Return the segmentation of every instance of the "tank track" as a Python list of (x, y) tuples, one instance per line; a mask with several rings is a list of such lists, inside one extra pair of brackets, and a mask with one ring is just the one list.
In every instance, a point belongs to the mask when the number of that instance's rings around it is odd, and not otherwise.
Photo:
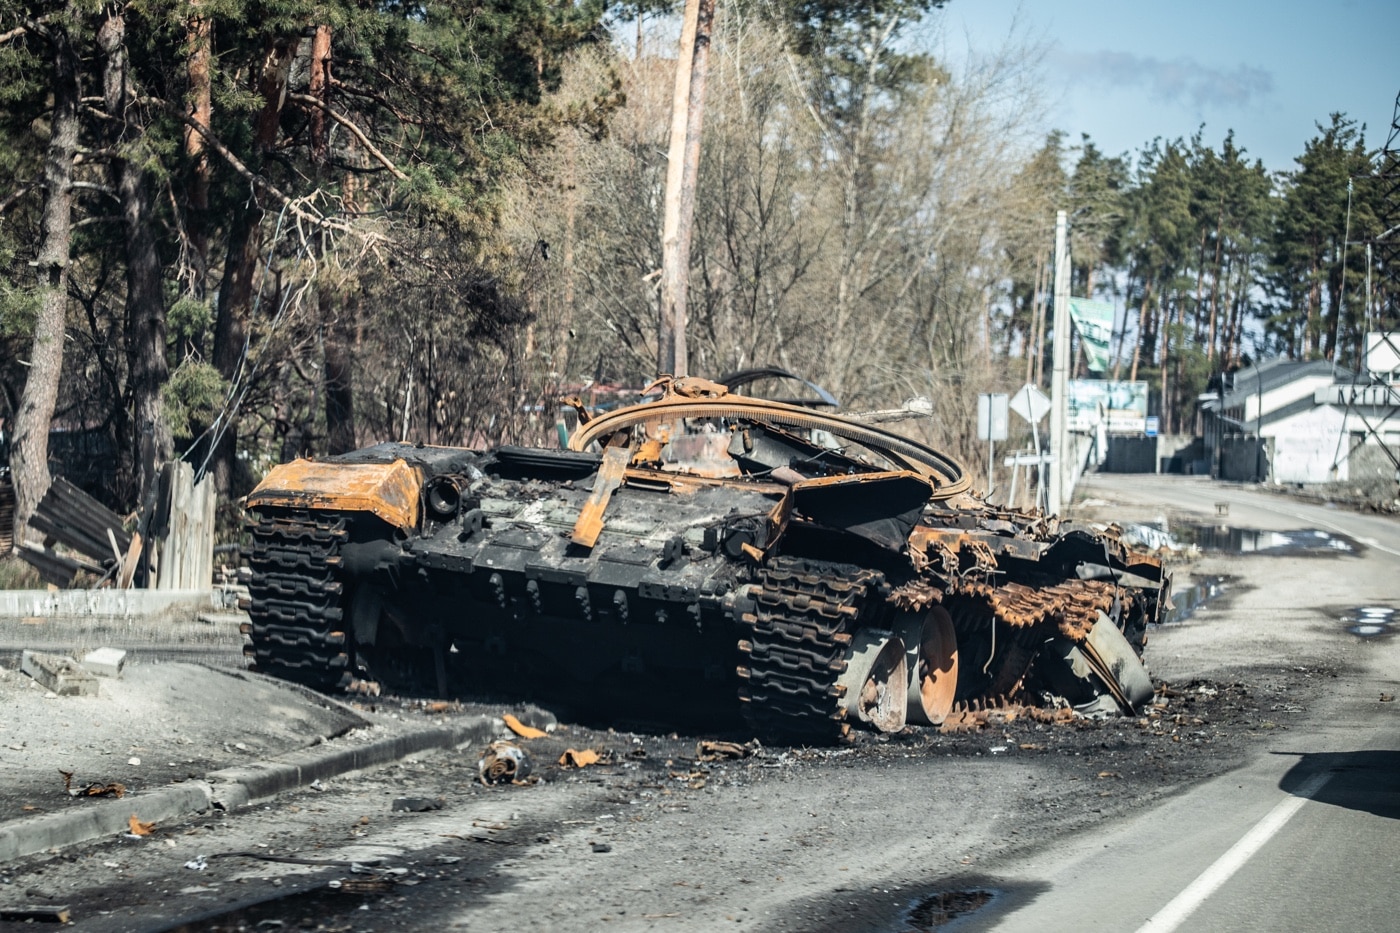
[(301, 512), (263, 515), (249, 527), (254, 541), (244, 552), (251, 569), (249, 612), (251, 621), (240, 628), (249, 641), (243, 650), (256, 670), (323, 690), (346, 686), (352, 677), (341, 602), (343, 584), (338, 577), (340, 544), (347, 538), (345, 517)]
[(845, 656), (871, 591), (884, 585), (883, 573), (851, 567), (810, 567), (799, 561), (779, 561), (758, 571), (750, 594), (754, 607), (739, 618), (744, 637), (740, 641), (741, 663), (739, 667), (741, 709), (748, 724), (761, 739), (799, 744), (826, 744), (846, 738), (850, 731), (837, 679), (846, 669)]

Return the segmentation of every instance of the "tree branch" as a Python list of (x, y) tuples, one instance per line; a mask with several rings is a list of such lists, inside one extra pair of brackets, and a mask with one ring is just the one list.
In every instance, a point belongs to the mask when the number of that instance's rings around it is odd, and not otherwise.
[(344, 127), (382, 164), (399, 180), (407, 180), (408, 176), (398, 168), (371, 142), (363, 131), (352, 121), (332, 109), (328, 104), (313, 96), (299, 93), (287, 93), (287, 98), (302, 104), (319, 108)]
[(240, 175), (252, 185), (265, 191), (295, 216), (304, 221), (320, 228), (350, 234), (366, 240), (382, 239), (382, 235), (366, 233), (345, 224), (329, 220), (306, 211), (297, 201), (280, 190), (268, 180), (250, 169), (205, 126), (188, 115), (180, 108), (160, 100), (151, 99), (197, 133)]
[(0, 215), (2, 215), (20, 199), (31, 190), (39, 186), (39, 179), (36, 178), (21, 185), (10, 194), (0, 201)]

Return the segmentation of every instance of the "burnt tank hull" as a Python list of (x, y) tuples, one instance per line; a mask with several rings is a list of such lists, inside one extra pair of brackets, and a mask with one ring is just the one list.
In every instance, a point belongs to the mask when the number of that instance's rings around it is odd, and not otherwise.
[(1160, 564), (1101, 531), (1063, 528), (1037, 515), (994, 510), (967, 494), (967, 479), (954, 461), (895, 435), (829, 416), (732, 396), (703, 384), (590, 424), (570, 451), (505, 447), (482, 451), (386, 444), (320, 462), (299, 461), (276, 468), (248, 500), (252, 530), (248, 654), (258, 669), (324, 689), (384, 688), (440, 695), (469, 692), (561, 702), (644, 720), (745, 728), (766, 741), (817, 743), (841, 740), (853, 725), (890, 729), (1020, 702), (1048, 689), (1077, 703), (1132, 709), (1136, 701), (1112, 667), (1137, 664), (1136, 651), (1094, 645), (1109, 627), (1137, 649), (1164, 596)]

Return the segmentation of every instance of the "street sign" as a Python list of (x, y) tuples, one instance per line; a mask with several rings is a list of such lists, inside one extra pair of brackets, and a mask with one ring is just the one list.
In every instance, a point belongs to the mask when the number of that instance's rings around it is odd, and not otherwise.
[(1145, 418), (1145, 425), (1144, 432), (1147, 437), (1154, 437), (1158, 436), (1160, 425), (1160, 420), (1158, 416), (1149, 416)]
[(1025, 420), (1033, 424), (1040, 422), (1050, 410), (1051, 404), (1051, 399), (1036, 387), (1030, 384), (1026, 384), (1014, 394), (1009, 403), (1010, 410), (1015, 412)]
[(1008, 437), (1008, 396), (1002, 393), (992, 394), (979, 394), (978, 405), (978, 436), (979, 440), (1004, 441)]
[(1054, 458), (1047, 453), (1036, 453), (1028, 451), (1021, 451), (1008, 457), (1004, 457), (1002, 462), (1006, 466), (1034, 466), (1047, 465), (1054, 462)]

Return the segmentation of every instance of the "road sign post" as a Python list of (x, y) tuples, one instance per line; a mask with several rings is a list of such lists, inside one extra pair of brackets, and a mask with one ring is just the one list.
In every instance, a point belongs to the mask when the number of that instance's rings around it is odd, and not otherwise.
[(994, 466), (995, 460), (994, 445), (997, 440), (1006, 440), (1008, 436), (1008, 421), (1009, 397), (1003, 393), (984, 393), (979, 395), (978, 404), (978, 437), (989, 442), (988, 474), (987, 488), (985, 496), (989, 501), (994, 488)]
[[(1009, 403), (1009, 408), (1031, 424), (1032, 429), (1035, 458), (1034, 464), (1037, 470), (1036, 506), (1041, 507), (1046, 490), (1045, 459), (1041, 452), (1038, 430), (1038, 424), (1051, 409), (1051, 399), (1036, 387), (1028, 383), (1016, 393)], [(1013, 500), (1014, 498), (1014, 479), (1020, 465), (1019, 461), (1013, 468)]]

